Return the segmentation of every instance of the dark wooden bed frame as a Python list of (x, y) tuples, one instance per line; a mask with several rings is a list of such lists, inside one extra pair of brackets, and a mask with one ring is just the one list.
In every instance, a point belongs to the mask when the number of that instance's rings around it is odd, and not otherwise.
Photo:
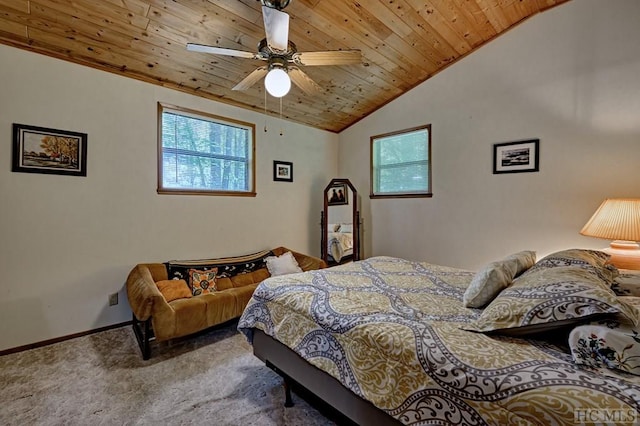
[(260, 359), (270, 368), (284, 379), (285, 385), (285, 406), (293, 406), (290, 392), (292, 386), (298, 385), (331, 407), (347, 419), (359, 425), (374, 425), (379, 426), (392, 425), (396, 426), (401, 424), (400, 422), (372, 404), (358, 396), (342, 385), (338, 380), (309, 363), (288, 347), (257, 329), (253, 329), (253, 347), (254, 355)]

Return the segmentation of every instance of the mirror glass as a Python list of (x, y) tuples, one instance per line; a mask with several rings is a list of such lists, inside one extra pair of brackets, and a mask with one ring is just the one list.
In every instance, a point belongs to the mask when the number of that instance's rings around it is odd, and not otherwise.
[(324, 194), (324, 211), (322, 215), (322, 257), (330, 266), (355, 260), (359, 260), (359, 225), (357, 203), (357, 191), (348, 179), (333, 179), (325, 189)]

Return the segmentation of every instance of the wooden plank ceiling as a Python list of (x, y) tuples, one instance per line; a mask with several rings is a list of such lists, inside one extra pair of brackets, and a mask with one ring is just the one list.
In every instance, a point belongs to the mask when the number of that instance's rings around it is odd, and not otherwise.
[[(264, 86), (262, 80), (247, 91), (231, 91), (233, 87), (263, 62), (187, 51), (185, 45), (190, 42), (255, 52), (264, 32), (260, 2), (256, 0), (0, 0), (0, 43), (6, 44), (261, 112), (265, 109)], [(339, 132), (527, 18), (569, 0), (294, 0), (283, 10), (291, 16), (289, 39), (297, 45), (298, 51), (360, 49), (363, 57), (362, 65), (304, 67), (304, 71), (324, 89), (320, 95), (308, 96), (295, 86), (283, 99), (283, 118), (322, 129)], [(279, 115), (279, 100), (267, 97), (268, 114)]]

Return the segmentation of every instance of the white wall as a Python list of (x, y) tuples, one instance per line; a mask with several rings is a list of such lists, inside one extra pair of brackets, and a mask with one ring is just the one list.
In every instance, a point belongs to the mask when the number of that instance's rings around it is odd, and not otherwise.
[[(138, 262), (240, 255), (280, 245), (320, 256), (320, 213), (323, 207), (323, 188), (337, 173), (338, 135), (269, 118), (267, 134), (263, 130), (266, 119), (263, 115), (17, 49), (0, 45), (0, 154), (3, 164), (0, 168), (0, 350), (11, 348), (130, 320), (130, 313), (123, 286), (129, 271)], [(157, 105), (159, 101), (255, 123), (257, 128), (257, 198), (160, 195), (156, 194), (157, 164)], [(88, 133), (87, 178), (11, 172), (11, 123), (19, 123)], [(272, 181), (272, 160), (294, 162), (294, 183)], [(112, 307), (107, 306), (108, 294), (119, 292), (120, 304)], [(282, 125), (284, 136), (278, 134)]]
[[(483, 47), (340, 134), (339, 173), (351, 180), (362, 195), (369, 191), (369, 163), (369, 136), (432, 123), (433, 199), (370, 199), (363, 195), (365, 255), (390, 255), (473, 269), (517, 250), (534, 249), (541, 256), (555, 250), (570, 247), (602, 248), (608, 246), (608, 241), (580, 236), (579, 231), (605, 197), (640, 197), (640, 19), (640, 2), (633, 0), (600, 1), (581, 0), (568, 3), (536, 16)], [(492, 144), (532, 138), (540, 138), (540, 173), (492, 175)]]

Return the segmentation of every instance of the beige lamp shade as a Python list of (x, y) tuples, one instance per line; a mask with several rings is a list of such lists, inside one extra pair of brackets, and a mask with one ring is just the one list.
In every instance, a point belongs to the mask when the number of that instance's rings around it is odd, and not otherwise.
[(640, 241), (640, 199), (606, 199), (600, 206), (580, 232), (583, 235), (612, 240), (617, 240), (612, 242), (610, 248), (605, 251), (612, 255), (611, 263), (619, 268), (628, 269), (640, 269), (640, 246), (635, 242)]

